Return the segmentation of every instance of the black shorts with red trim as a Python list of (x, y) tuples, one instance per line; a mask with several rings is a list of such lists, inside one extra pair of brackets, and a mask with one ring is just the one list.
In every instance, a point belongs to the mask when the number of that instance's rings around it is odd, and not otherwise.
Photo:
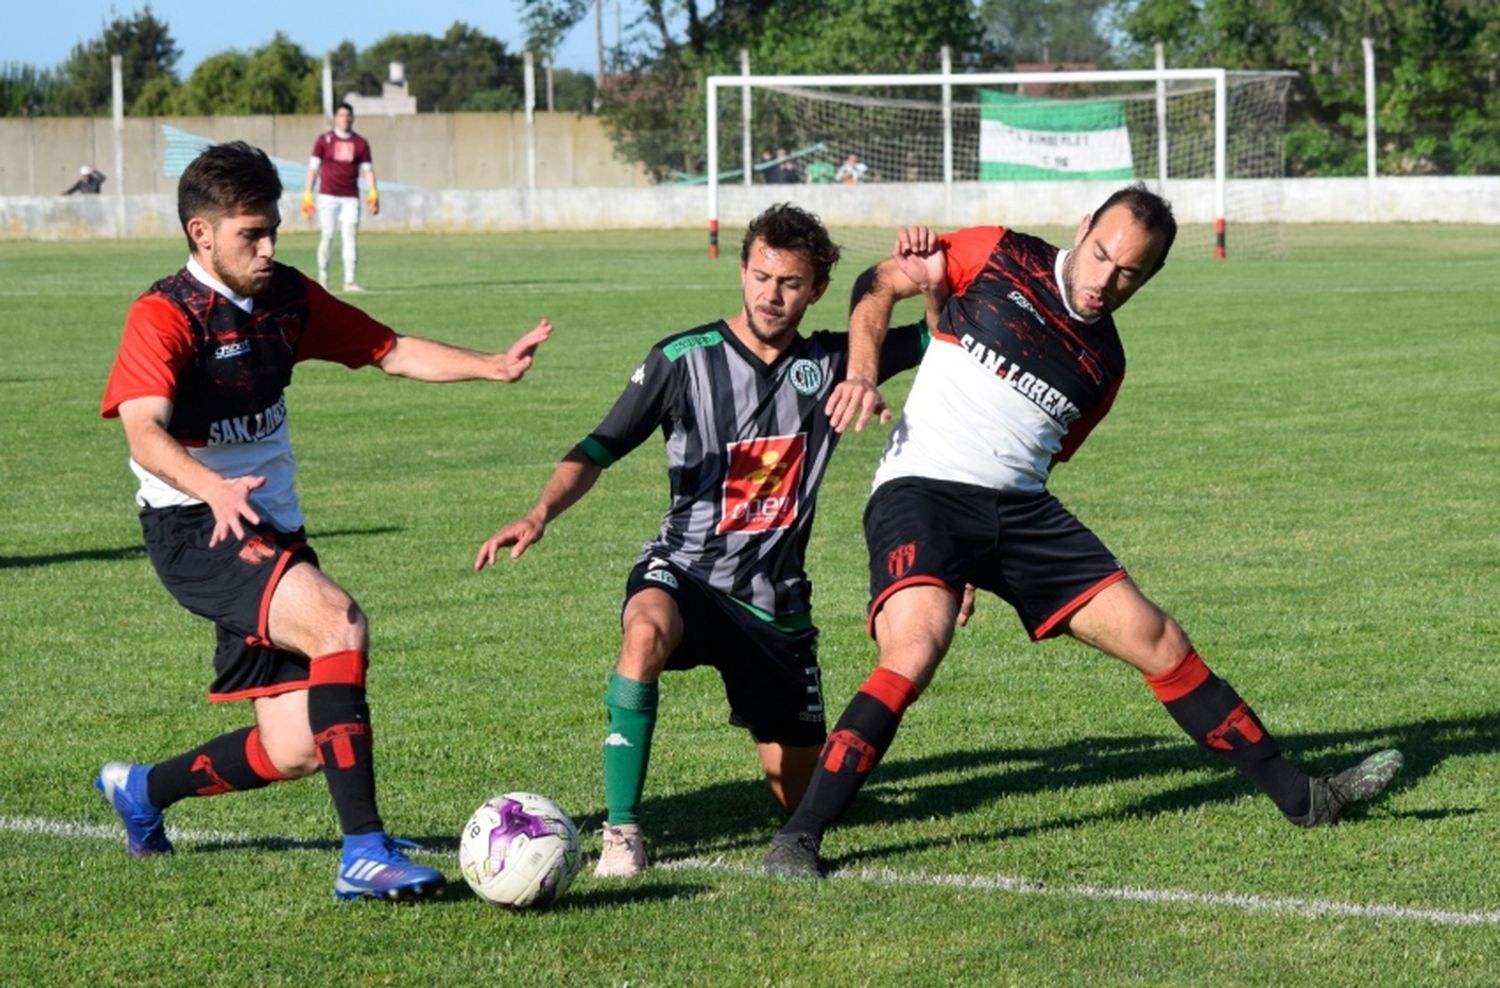
[(1059, 634), (1064, 620), (1105, 587), (1127, 575), (1121, 563), (1098, 538), (1050, 493), (1007, 492), (961, 483), (920, 478), (900, 478), (881, 485), (872, 494), (865, 511), (864, 522), (870, 565), (869, 629), (873, 635), (874, 618), (887, 598), (902, 587), (925, 584), (941, 586), (960, 596), (966, 583), (993, 593), (1011, 605), (1034, 640)]
[(143, 510), (140, 516), (147, 552), (164, 586), (184, 608), (215, 623), (218, 640), (214, 658), (216, 677), (209, 689), (209, 700), (223, 702), (269, 696), (308, 686), (308, 660), (302, 656), (272, 647), (267, 630), (269, 603), (279, 580), (293, 561), (317, 562), (316, 554), (306, 545), (305, 530), (284, 533), (268, 525), (246, 526), (244, 538), (230, 538), (209, 547), (215, 521), (207, 504)]
[(827, 737), (817, 652), (818, 631), (807, 615), (781, 621), (771, 620), (722, 593), (704, 585), (664, 559), (649, 558), (637, 564), (628, 577), (625, 600), (646, 589), (655, 588), (669, 594), (677, 604), (684, 627), (683, 638), (667, 662), (667, 670), (684, 670), (706, 665), (718, 670), (730, 708), (729, 724), (748, 730), (756, 742), (797, 746), (820, 746)]

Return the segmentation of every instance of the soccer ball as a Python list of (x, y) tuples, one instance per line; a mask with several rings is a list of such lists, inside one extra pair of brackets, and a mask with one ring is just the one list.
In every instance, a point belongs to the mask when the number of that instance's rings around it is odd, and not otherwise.
[(512, 909), (545, 907), (561, 896), (576, 876), (583, 862), (577, 828), (567, 813), (552, 800), (533, 793), (513, 792), (488, 800), (474, 812), (460, 836), (459, 862), (462, 875), (478, 897), (495, 906)]

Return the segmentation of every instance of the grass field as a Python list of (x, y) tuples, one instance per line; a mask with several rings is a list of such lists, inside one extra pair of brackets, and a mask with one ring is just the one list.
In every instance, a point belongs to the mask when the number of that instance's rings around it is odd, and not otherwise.
[[(1409, 759), (1390, 795), (1334, 829), (1297, 831), (1227, 768), (1191, 746), (1135, 674), (1068, 641), (1032, 646), (1001, 604), (985, 600), (854, 809), (824, 847), (839, 872), (825, 884), (768, 880), (755, 867), (776, 824), (747, 737), (728, 727), (717, 677), (705, 670), (666, 678), (644, 818), (660, 867), (624, 884), (583, 877), (551, 912), (508, 915), (470, 896), (454, 868), (458, 828), (480, 800), (506, 789), (536, 789), (570, 807), (592, 852), (601, 815), (602, 692), (616, 647), (623, 577), (666, 503), (662, 453), (652, 444), (616, 465), (522, 562), (472, 573), (478, 542), (530, 506), (558, 457), (598, 421), (654, 339), (732, 312), (739, 299), (734, 263), (703, 259), (700, 233), (362, 238), (362, 306), (399, 329), (483, 348), (499, 348), (546, 315), (559, 329), (522, 385), (425, 386), (327, 365), (303, 365), (290, 396), (308, 526), (326, 567), (372, 615), (372, 690), (383, 812), (393, 831), (420, 841), (453, 882), (445, 899), (411, 908), (334, 902), (335, 823), (321, 779), (176, 806), (168, 816), (181, 852), (169, 859), (128, 860), (116, 819), (89, 786), (102, 761), (159, 759), (244, 722), (249, 708), (206, 704), (211, 630), (169, 600), (141, 552), (121, 429), (96, 414), (128, 301), (183, 260), (180, 242), (0, 245), (0, 984), (748, 984), (1493, 985), (1500, 956), (1500, 645), (1495, 608), (1500, 555), (1500, 346), (1494, 229), (1421, 226), (1294, 229), (1286, 258), (1225, 264), (1181, 255), (1120, 317), (1132, 367), (1115, 410), (1052, 486), (1123, 558), (1146, 591), (1183, 620), (1206, 659), (1250, 701), (1300, 764), (1324, 772), (1391, 744)], [(827, 699), (836, 714), (868, 672), (874, 650), (862, 631), (865, 562), (858, 519), (883, 437), (877, 429), (846, 441), (826, 482), (811, 550)], [(808, 325), (838, 325), (858, 260), (844, 265)], [(281, 259), (308, 267), (314, 245), (305, 233), (284, 238)]]

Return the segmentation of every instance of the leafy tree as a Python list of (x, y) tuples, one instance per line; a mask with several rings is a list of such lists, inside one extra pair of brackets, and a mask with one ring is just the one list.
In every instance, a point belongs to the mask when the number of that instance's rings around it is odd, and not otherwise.
[(455, 22), (441, 38), (412, 34), (390, 34), (360, 54), (354, 88), (361, 92), (377, 93), (388, 76), (388, 64), (393, 61), (403, 63), (409, 92), (417, 98), (419, 108), (425, 111), (446, 112), (465, 110), (504, 99), (503, 94), (490, 92), (509, 88), (518, 93), (522, 86), (520, 60), (507, 53), (503, 42), (461, 22)]
[(1111, 45), (1102, 32), (1103, 21), (1112, 0), (984, 0), (981, 14), (987, 36), (999, 55), (1007, 64), (1028, 63), (1103, 63), (1109, 60)]
[(660, 180), (676, 172), (701, 172), (706, 155), (702, 145), (705, 97), (701, 81), (705, 75), (738, 73), (740, 49), (748, 50), (756, 73), (865, 73), (933, 71), (943, 44), (982, 60), (986, 51), (976, 7), (968, 0), (720, 0), (706, 16), (699, 13), (695, 0), (682, 4), (687, 21), (677, 33), (667, 0), (646, 0), (645, 11), (621, 57), (632, 71), (608, 76), (602, 95), (601, 115), (621, 157), (643, 163)]
[(1377, 70), (1378, 167), (1383, 174), (1500, 172), (1500, 86), (1495, 65), (1500, 56), (1500, 0), (1262, 0), (1202, 0), (1142, 0), (1130, 5), (1121, 23), (1138, 60), (1144, 61), (1152, 40), (1164, 40), (1173, 64), (1218, 65), (1234, 69), (1290, 68), (1299, 71), (1288, 106), (1287, 165), (1290, 174), (1360, 175), (1365, 170), (1363, 37), (1373, 39)]
[(9, 117), (43, 116), (57, 113), (61, 84), (55, 72), (23, 64), (7, 64), (0, 68), (0, 116)]
[(320, 104), (321, 65), (279, 31), (266, 45), (249, 53), (226, 51), (204, 60), (185, 83), (161, 103), (161, 112), (184, 115), (316, 113)]
[(148, 6), (128, 17), (118, 17), (103, 26), (99, 38), (76, 45), (58, 73), (62, 83), (58, 106), (60, 112), (73, 115), (106, 115), (111, 112), (112, 90), (111, 55), (122, 55), (122, 91), (127, 112), (135, 113), (133, 104), (153, 79), (164, 75), (175, 82), (175, 66), (181, 55), (165, 21), (157, 19)]

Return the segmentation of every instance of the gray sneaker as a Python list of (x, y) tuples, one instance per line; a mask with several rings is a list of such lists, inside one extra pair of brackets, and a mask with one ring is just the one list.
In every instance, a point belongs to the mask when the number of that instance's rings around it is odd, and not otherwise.
[(1336, 824), (1349, 804), (1368, 800), (1384, 791), (1402, 766), (1404, 760), (1400, 750), (1386, 749), (1371, 755), (1349, 769), (1310, 781), (1310, 810), (1301, 818), (1288, 818), (1293, 824), (1303, 828)]
[(773, 836), (762, 863), (764, 870), (770, 874), (790, 878), (824, 878), (824, 868), (819, 855), (821, 838), (809, 833), (778, 833)]

